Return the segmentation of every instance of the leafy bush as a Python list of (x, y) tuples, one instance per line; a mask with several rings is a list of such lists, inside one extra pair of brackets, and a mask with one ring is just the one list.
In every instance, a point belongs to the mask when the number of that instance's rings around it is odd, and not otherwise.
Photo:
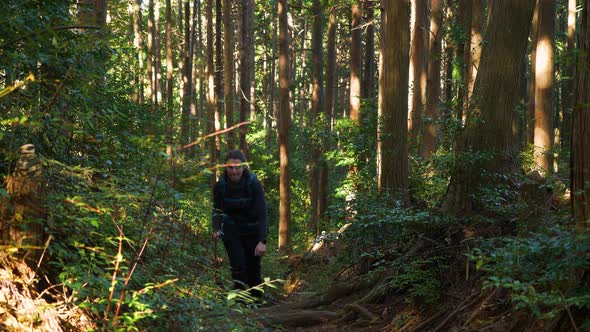
[(590, 247), (590, 240), (586, 237), (580, 237), (570, 230), (555, 227), (551, 232), (532, 234), (526, 238), (501, 238), (486, 240), (482, 242), (480, 247), (473, 251), (472, 259), (476, 261), (476, 266), (487, 274), (486, 280), (484, 284), (484, 288), (501, 287), (511, 290), (511, 299), (515, 304), (515, 308), (528, 308), (538, 317), (551, 317), (571, 306), (586, 309), (590, 308), (590, 289), (587, 285), (579, 284), (580, 272), (590, 268), (590, 258), (588, 254)]

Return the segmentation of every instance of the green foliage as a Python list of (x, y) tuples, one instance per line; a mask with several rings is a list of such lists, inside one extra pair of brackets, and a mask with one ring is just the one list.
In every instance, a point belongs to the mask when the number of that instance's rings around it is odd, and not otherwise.
[[(441, 276), (448, 272), (448, 263), (452, 257), (451, 235), (459, 225), (455, 219), (416, 209), (407, 209), (391, 204), (391, 200), (381, 195), (374, 194), (367, 196), (359, 197), (357, 201), (355, 220), (345, 234), (345, 238), (350, 243), (351, 249), (348, 254), (353, 262), (366, 261), (370, 263), (369, 275), (383, 275), (387, 276), (386, 292), (398, 292), (404, 295), (408, 300), (429, 303), (436, 302), (440, 297), (440, 292), (445, 284)], [(410, 256), (405, 255), (417, 243), (423, 243), (424, 248), (420, 247)]]
[(551, 232), (532, 234), (526, 238), (500, 238), (483, 241), (479, 248), (475, 249), (471, 257), (476, 262), (476, 266), (487, 274), (484, 288), (501, 287), (511, 290), (511, 299), (515, 304), (515, 308), (527, 308), (538, 317), (553, 317), (558, 313), (570, 307), (585, 309), (590, 308), (590, 289), (587, 284), (580, 284), (578, 279), (583, 271), (587, 270), (590, 266), (590, 258), (588, 254), (590, 247), (590, 239), (577, 235), (571, 231), (556, 226)]

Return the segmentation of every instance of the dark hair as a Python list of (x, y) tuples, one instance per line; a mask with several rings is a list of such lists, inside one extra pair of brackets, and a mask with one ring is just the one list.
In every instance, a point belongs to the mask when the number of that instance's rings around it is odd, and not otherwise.
[(226, 163), (229, 159), (237, 159), (241, 161), (242, 162), (246, 162), (246, 158), (244, 154), (241, 150), (237, 149), (233, 150), (230, 150), (227, 154), (225, 158)]

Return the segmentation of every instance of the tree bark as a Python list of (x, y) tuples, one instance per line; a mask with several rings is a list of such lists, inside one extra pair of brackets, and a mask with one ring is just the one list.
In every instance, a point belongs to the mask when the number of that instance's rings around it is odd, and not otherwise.
[(190, 2), (185, 0), (183, 12), (184, 16), (183, 25), (183, 39), (181, 51), (183, 64), (181, 73), (182, 77), (181, 106), (180, 137), (181, 145), (189, 143), (190, 137), (189, 132), (190, 134), (190, 108), (192, 84), (192, 67), (190, 53), (191, 36), (190, 35)]
[(138, 68), (135, 74), (136, 78), (135, 81), (137, 92), (136, 102), (139, 104), (144, 104), (144, 93), (143, 72), (144, 68), (143, 57), (143, 36), (142, 38), (143, 31), (143, 27), (141, 11), (141, 0), (129, 0), (132, 6), (133, 18), (134, 40), (134, 47), (137, 54)]
[[(234, 124), (234, 70), (233, 53), (234, 49), (232, 17), (231, 12), (233, 2), (229, 0), (222, 0), (223, 14), (223, 31), (224, 35), (223, 42), (224, 57), (223, 64), (224, 90), (224, 106), (226, 121), (226, 128), (232, 127)], [(233, 149), (235, 144), (235, 135), (234, 131), (227, 132), (227, 143), (228, 149)]]
[(155, 97), (156, 93), (154, 73), (154, 34), (154, 0), (148, 0), (148, 21), (147, 44), (147, 74), (149, 82), (149, 92), (148, 96), (153, 105), (155, 102)]
[(561, 139), (562, 147), (569, 146), (571, 140), (572, 120), (573, 97), (575, 69), (575, 61), (569, 59), (574, 59), (575, 45), (576, 19), (576, 0), (568, 0), (567, 35), (566, 42), (567, 55), (564, 67), (565, 81), (562, 87), (562, 107), (563, 117), (561, 129)]
[[(214, 37), (213, 30), (213, 12), (214, 0), (207, 0), (205, 16), (206, 22), (206, 70), (205, 68), (207, 87), (206, 93), (207, 107), (207, 132), (212, 133), (218, 130), (217, 125), (216, 111), (218, 103), (216, 99), (215, 78), (216, 75), (214, 65), (214, 52), (213, 41)], [(210, 179), (210, 183), (213, 188), (216, 182), (216, 169), (213, 167), (217, 164), (218, 154), (217, 139), (214, 137), (209, 140), (210, 167), (211, 165), (213, 172), (213, 174)]]
[[(242, 17), (240, 60), (241, 66), (240, 75), (240, 122), (248, 121), (251, 111), (251, 107), (253, 103), (252, 94), (253, 81), (252, 80), (254, 68), (254, 37), (253, 33), (254, 15), (254, 4), (253, 0), (242, 0), (241, 4), (242, 8)], [(248, 154), (248, 148), (246, 140), (247, 126), (241, 126), (239, 134), (239, 145), (241, 150)]]
[(289, 144), (290, 105), (289, 98), (289, 55), (288, 32), (288, 4), (287, 0), (278, 0), (278, 6), (279, 28), (279, 78), (280, 85), (279, 94), (280, 101), (279, 108), (279, 128), (278, 139), (280, 160), (279, 213), (279, 236), (278, 247), (282, 252), (286, 252), (290, 251), (290, 187)]
[(442, 25), (443, 11), (443, 0), (431, 0), (430, 23), (430, 34), (429, 45), (428, 68), (428, 77), (426, 93), (427, 101), (424, 115), (430, 120), (425, 126), (423, 141), (424, 149), (424, 157), (430, 157), (436, 150), (436, 140), (437, 134), (436, 121), (438, 118), (438, 108), (441, 91), (441, 74), (440, 76), (441, 66), (442, 50), (441, 45), (442, 37), (444, 33)]
[(490, 159), (474, 162), (467, 164), (457, 162), (442, 209), (455, 214), (472, 211), (475, 202), (474, 198), (480, 186), (486, 181), (491, 182), (492, 178), (482, 179), (482, 174), (504, 173), (514, 171), (516, 167), (514, 158), (517, 154), (512, 132), (512, 121), (519, 96), (519, 76), (526, 49), (526, 42), (529, 32), (534, 8), (534, 4), (528, 0), (515, 0), (511, 1), (498, 1), (494, 3), (482, 55), (480, 69), (475, 83), (474, 94), (479, 97), (473, 101), (473, 114), (466, 126), (465, 152), (480, 153), (491, 155)]
[(360, 119), (360, 108), (361, 86), (361, 67), (362, 63), (361, 56), (361, 28), (360, 26), (362, 17), (360, 5), (358, 0), (352, 3), (351, 28), (350, 61), (350, 118), (357, 123)]
[(572, 142), (572, 171), (571, 175), (572, 189), (572, 201), (577, 231), (581, 233), (588, 233), (590, 230), (590, 152), (588, 148), (590, 145), (590, 94), (587, 93), (590, 91), (590, 0), (584, 0), (581, 16), (582, 21), (578, 43), (578, 47), (581, 51), (578, 56), (576, 75), (574, 98)]
[(412, 12), (409, 73), (409, 83), (411, 87), (409, 89), (409, 112), (408, 123), (409, 139), (412, 145), (417, 147), (421, 146), (420, 142), (422, 127), (423, 110), (426, 103), (426, 90), (428, 45), (428, 1), (426, 0), (411, 0)]
[[(215, 131), (221, 130), (221, 123), (223, 115), (224, 107), (223, 101), (220, 97), (224, 95), (223, 67), (224, 63), (222, 36), (223, 30), (222, 23), (223, 17), (222, 4), (222, 0), (216, 0), (215, 17), (215, 33), (216, 31), (215, 40), (215, 86), (216, 90), (215, 97), (216, 102), (215, 117)], [(221, 140), (220, 136), (216, 136), (216, 148), (219, 153), (221, 147)]]
[(378, 133), (377, 156), (378, 168), (378, 189), (383, 192), (388, 192), (403, 201), (407, 201), (408, 195), (408, 143), (407, 138), (408, 94), (409, 36), (409, 15), (410, 5), (409, 0), (383, 0), (383, 23), (381, 53), (379, 85), (379, 101), (378, 112), (380, 121)]
[(365, 63), (363, 75), (361, 98), (366, 99), (374, 98), (375, 94), (375, 72), (376, 68), (375, 61), (375, 32), (374, 13), (374, 5), (372, 0), (364, 0), (363, 7), (366, 16), (365, 20), (367, 25), (366, 31), (365, 48)]
[[(312, 33), (312, 92), (311, 101), (312, 125), (318, 130), (324, 131), (323, 120), (318, 122), (320, 114), (324, 112), (323, 66), (323, 9), (319, 0), (313, 0), (312, 5), (313, 18)], [(322, 196), (320, 182), (321, 157), (322, 151), (322, 142), (314, 142), (312, 150), (311, 189), (311, 228), (314, 233), (318, 232), (319, 222), (321, 217), (320, 204), (320, 200)]]
[(154, 42), (153, 46), (154, 50), (154, 69), (155, 91), (155, 102), (156, 106), (162, 105), (162, 86), (161, 63), (161, 49), (160, 26), (160, 0), (155, 0), (154, 11), (154, 35)]
[(552, 141), (553, 133), (553, 114), (554, 66), (555, 24), (555, 2), (552, 0), (539, 0), (538, 5), (538, 30), (537, 35), (535, 67), (535, 89), (534, 100), (535, 109), (534, 116), (534, 157), (537, 168), (542, 175), (551, 174), (553, 169)]
[(165, 13), (166, 19), (166, 88), (166, 111), (167, 115), (166, 136), (166, 153), (171, 156), (173, 152), (173, 120), (174, 116), (173, 97), (173, 80), (174, 82), (173, 71), (172, 28), (172, 7), (171, 0), (166, 0), (166, 9)]
[(470, 36), (469, 59), (469, 64), (466, 68), (466, 73), (465, 78), (467, 82), (467, 98), (465, 104), (467, 110), (472, 96), (475, 82), (476, 79), (480, 61), (483, 36), (483, 0), (473, 0), (471, 11), (472, 11), (471, 18)]
[(530, 40), (531, 38), (530, 71), (529, 94), (528, 112), (527, 127), (527, 144), (534, 144), (535, 108), (535, 93), (536, 89), (535, 85), (536, 73), (536, 61), (538, 29), (538, 18), (539, 0), (535, 0), (535, 7), (533, 16), (532, 20), (531, 31)]

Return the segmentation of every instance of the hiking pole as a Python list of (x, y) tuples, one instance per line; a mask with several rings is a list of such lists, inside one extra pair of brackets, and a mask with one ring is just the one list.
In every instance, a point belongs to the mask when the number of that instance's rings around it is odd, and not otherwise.
[(217, 284), (217, 272), (218, 254), (218, 239), (216, 236), (214, 239), (214, 265), (213, 263), (214, 270), (214, 274), (213, 279), (215, 284)]

